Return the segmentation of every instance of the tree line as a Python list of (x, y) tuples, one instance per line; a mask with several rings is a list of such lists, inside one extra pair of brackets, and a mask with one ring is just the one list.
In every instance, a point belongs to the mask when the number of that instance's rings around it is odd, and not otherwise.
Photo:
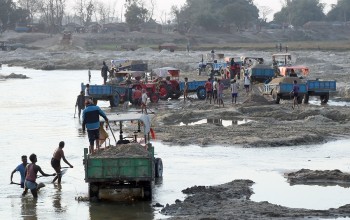
[[(137, 30), (140, 24), (151, 21), (155, 21), (154, 15), (154, 11), (156, 7), (155, 0), (148, 0), (148, 4), (145, 3), (146, 0), (126, 0), (121, 3), (117, 0), (114, 4), (108, 5), (102, 0), (75, 0), (74, 12), (70, 9), (68, 13), (66, 0), (0, 0), (0, 25), (6, 28), (10, 28), (20, 23), (27, 24), (33, 22), (34, 18), (49, 28), (50, 32), (58, 31), (63, 25), (63, 21), (67, 22), (79, 20), (80, 25), (86, 26), (95, 21), (101, 24), (112, 22), (122, 22), (123, 17), (131, 30)], [(253, 0), (187, 0), (184, 6), (180, 7), (172, 6), (171, 10), (172, 18), (161, 22), (175, 24), (178, 31), (185, 33), (193, 29), (201, 29), (205, 31), (225, 31), (230, 32), (234, 29), (241, 30), (249, 27), (253, 25), (263, 26), (267, 24), (267, 18), (272, 12), (271, 8), (254, 4)], [(325, 5), (318, 0), (284, 0), (283, 5), (280, 11), (274, 14), (273, 19), (273, 23), (301, 26), (309, 21), (338, 21), (347, 22), (350, 18), (350, 0), (340, 0), (335, 4), (331, 6), (331, 10), (325, 15), (324, 9)], [(118, 15), (116, 9), (124, 6), (125, 11)]]

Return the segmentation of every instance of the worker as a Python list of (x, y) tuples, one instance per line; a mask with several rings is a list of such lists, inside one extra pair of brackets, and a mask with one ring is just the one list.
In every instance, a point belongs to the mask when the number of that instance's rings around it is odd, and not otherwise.
[(20, 173), (21, 179), (20, 184), (21, 188), (24, 188), (25, 174), (25, 169), (28, 163), (27, 162), (27, 157), (28, 156), (24, 155), (21, 157), (22, 163), (20, 164), (12, 171), (10, 180), (12, 185), (13, 183), (14, 185), (14, 183), (12, 179), (13, 179), (13, 174), (18, 171)]
[(106, 85), (108, 75), (109, 69), (105, 62), (106, 61), (103, 61), (103, 65), (101, 69), (101, 75), (103, 78), (103, 84)]
[(141, 104), (141, 108), (142, 114), (145, 109), (145, 114), (147, 114), (147, 101), (148, 97), (145, 89), (143, 89), (142, 92)]
[(85, 109), (85, 105), (84, 101), (85, 103), (84, 91), (81, 91), (79, 95), (78, 94), (76, 102), (75, 107), (78, 107), (78, 114), (80, 120), (81, 112), (81, 111)]
[(185, 80), (184, 85), (184, 92), (183, 93), (184, 97), (184, 101), (185, 103), (187, 98), (188, 100), (188, 88), (189, 90), (188, 85), (188, 78), (186, 77), (183, 79)]
[(83, 132), (85, 132), (85, 128), (86, 128), (88, 132), (89, 144), (90, 142), (89, 149), (91, 154), (95, 153), (94, 152), (94, 144), (96, 141), (96, 146), (98, 150), (99, 148), (99, 127), (100, 125), (99, 116), (101, 116), (105, 119), (106, 123), (108, 123), (108, 119), (105, 113), (98, 106), (94, 105), (93, 104), (91, 100), (86, 100), (85, 103), (86, 107), (84, 111), (83, 110), (82, 121), (83, 119), (82, 128)]
[(292, 109), (294, 109), (297, 104), (298, 108), (299, 108), (298, 102), (299, 90), (299, 86), (296, 79), (295, 81), (294, 79), (293, 88), (291, 92), (290, 91), (291, 95), (293, 92), (293, 104)]
[(73, 168), (73, 166), (66, 160), (63, 149), (65, 145), (64, 141), (60, 141), (62, 142), (59, 142), (59, 146), (58, 147), (55, 151), (51, 160), (51, 165), (54, 169), (55, 170), (57, 175), (55, 177), (52, 182), (53, 184), (58, 178), (58, 184), (62, 183), (61, 182), (62, 175), (61, 172), (61, 167), (60, 162), (62, 158), (63, 160), (66, 164), (70, 166), (70, 168)]
[(212, 48), (211, 53), (211, 60), (214, 61), (215, 57), (215, 52)]
[(41, 183), (37, 184), (36, 181), (37, 177), (37, 173), (39, 172), (44, 176), (55, 176), (56, 174), (57, 173), (51, 174), (47, 174), (42, 171), (40, 166), (36, 165), (37, 160), (37, 156), (35, 154), (31, 154), (29, 158), (31, 162), (31, 164), (29, 164), (26, 166), (25, 173), (25, 188), (22, 194), (22, 196), (25, 196), (27, 193), (28, 189), (30, 189), (32, 194), (34, 198), (37, 198), (37, 191), (41, 188), (45, 186), (43, 183)]

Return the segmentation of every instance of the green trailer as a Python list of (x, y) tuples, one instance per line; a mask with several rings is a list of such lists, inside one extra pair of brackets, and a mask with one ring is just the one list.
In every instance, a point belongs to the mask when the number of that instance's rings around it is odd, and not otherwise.
[[(149, 115), (134, 113), (129, 114), (121, 114), (109, 116), (109, 128), (114, 138), (114, 131), (119, 129), (119, 139), (115, 141), (116, 145), (106, 144), (91, 155), (86, 147), (84, 151), (85, 182), (89, 183), (89, 196), (90, 200), (100, 199), (111, 195), (115, 198), (119, 199), (130, 198), (140, 198), (146, 200), (152, 200), (152, 188), (155, 178), (161, 178), (163, 173), (163, 166), (161, 158), (155, 158), (154, 148), (149, 141), (151, 131)], [(117, 125), (115, 129), (113, 125)], [(126, 134), (130, 136), (124, 136)]]

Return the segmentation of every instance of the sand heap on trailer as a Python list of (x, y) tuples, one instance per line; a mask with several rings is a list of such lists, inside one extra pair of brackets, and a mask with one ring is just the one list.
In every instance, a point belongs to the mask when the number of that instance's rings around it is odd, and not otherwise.
[(105, 148), (103, 148), (99, 151), (92, 155), (91, 156), (91, 157), (100, 158), (122, 157), (145, 157), (149, 155), (149, 153), (145, 147), (138, 143), (130, 143), (128, 144), (119, 144), (116, 146), (109, 146)]

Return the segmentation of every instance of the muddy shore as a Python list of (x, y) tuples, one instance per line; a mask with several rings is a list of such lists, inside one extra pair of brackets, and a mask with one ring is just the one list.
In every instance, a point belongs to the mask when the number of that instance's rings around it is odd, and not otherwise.
[[(164, 109), (159, 108), (155, 105), (150, 105), (151, 109), (156, 112), (152, 121), (156, 133), (157, 139), (170, 144), (185, 145), (195, 144), (202, 146), (219, 145), (223, 146), (266, 147), (289, 146), (318, 144), (337, 139), (348, 139), (350, 132), (350, 112), (348, 107), (344, 106), (320, 105), (303, 105), (293, 110), (291, 101), (284, 101), (278, 105), (274, 103), (270, 97), (261, 95), (262, 85), (254, 85), (252, 91), (246, 95), (241, 85), (237, 104), (231, 104), (230, 92), (226, 89), (224, 98), (225, 108), (196, 99), (186, 102), (182, 100), (173, 101), (172, 107)], [(172, 217), (171, 219), (276, 219), (331, 218), (350, 216), (350, 205), (341, 206), (337, 209), (321, 210), (294, 209), (271, 204), (267, 202), (255, 202), (248, 200), (253, 192), (250, 187), (255, 183), (249, 180), (235, 180), (231, 182), (216, 186), (193, 186), (183, 191), (189, 196), (183, 201), (178, 201), (174, 204), (168, 205), (161, 212)], [(60, 39), (43, 39), (42, 44), (47, 44), (47, 48), (35, 50), (29, 49), (18, 49), (14, 51), (0, 51), (2, 63), (11, 65), (37, 69), (86, 69), (91, 68), (98, 71), (101, 66), (102, 60), (107, 60), (119, 58), (148, 60), (149, 69), (165, 66), (179, 67), (181, 71), (181, 81), (185, 76), (192, 80), (205, 80), (207, 76), (198, 76), (196, 68), (202, 54), (208, 51), (193, 51), (189, 53), (182, 51), (171, 53), (167, 51), (155, 51), (149, 48), (144, 48), (134, 51), (86, 51), (77, 45), (69, 48), (52, 44)], [(311, 70), (310, 77), (328, 80), (337, 79), (337, 92), (331, 96), (331, 100), (350, 101), (350, 67), (349, 63), (350, 55), (346, 52), (316, 51), (292, 51), (296, 64), (309, 66)], [(272, 51), (253, 51), (240, 50), (236, 51), (217, 51), (237, 57), (246, 55), (263, 57), (269, 63)], [(326, 176), (322, 180), (328, 180), (332, 177)], [(311, 171), (307, 176), (315, 175)]]
[(234, 180), (234, 181), (220, 185), (214, 186), (194, 186), (183, 190), (182, 192), (189, 196), (183, 201), (177, 200), (173, 205), (166, 205), (161, 211), (160, 213), (171, 216), (175, 216), (168, 219), (252, 219), (308, 219), (331, 218), (335, 218), (350, 217), (350, 205), (342, 206), (336, 209), (320, 210), (313, 210), (294, 208), (290, 208), (272, 204), (266, 201), (262, 202), (254, 202), (248, 199), (254, 193), (250, 187), (255, 183), (250, 180)]

